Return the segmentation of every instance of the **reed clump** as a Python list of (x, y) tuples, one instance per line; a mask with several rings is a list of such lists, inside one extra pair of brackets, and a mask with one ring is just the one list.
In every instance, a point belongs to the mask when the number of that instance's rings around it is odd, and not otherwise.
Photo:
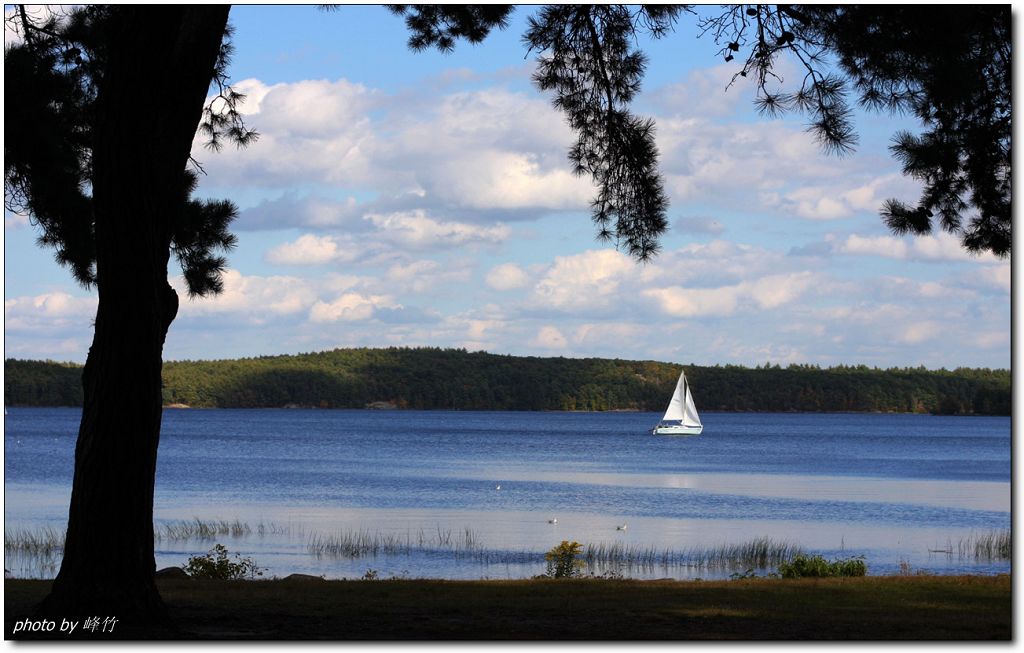
[(340, 558), (359, 558), (368, 556), (404, 554), (410, 553), (413, 547), (410, 539), (399, 535), (359, 530), (361, 531), (341, 531), (337, 533), (326, 535), (318, 533), (312, 535), (307, 546), (307, 550), (317, 557)]
[[(955, 548), (959, 558), (974, 558), (980, 560), (1008, 560), (1012, 558), (1012, 533), (1010, 529), (1004, 529), (975, 534), (973, 533), (967, 537), (960, 540)], [(946, 549), (952, 552), (953, 546)]]
[(5, 552), (36, 556), (48, 556), (63, 552), (66, 530), (49, 527), (44, 527), (36, 530), (20, 529), (9, 531), (5, 530)]
[[(332, 534), (313, 534), (306, 548), (313, 556), (333, 558), (358, 558), (382, 555), (408, 555), (414, 553), (437, 554), (484, 564), (527, 564), (545, 562), (544, 554), (537, 552), (488, 549), (476, 533), (468, 528), (458, 532), (438, 527), (437, 531), (399, 534), (364, 531), (342, 531)], [(577, 559), (591, 572), (638, 569), (649, 570), (658, 567), (736, 568), (743, 567), (769, 568), (805, 553), (798, 545), (763, 537), (739, 544), (710, 547), (693, 547), (681, 550), (619, 543), (582, 544)]]
[(743, 543), (703, 547), (695, 546), (679, 550), (617, 543), (588, 544), (583, 551), (583, 559), (589, 567), (601, 568), (614, 567), (625, 569), (633, 568), (648, 569), (658, 566), (663, 567), (733, 568), (738, 567), (766, 568), (775, 566), (804, 553), (803, 549), (797, 545), (783, 541), (776, 541), (768, 537), (762, 537)]
[[(271, 524), (260, 523), (255, 531), (248, 523), (237, 520), (203, 520), (196, 518), (192, 520), (167, 522), (154, 527), (154, 537), (156, 541), (167, 540), (214, 539), (222, 536), (243, 537), (255, 533), (259, 535), (272, 534), (286, 534), (286, 528)], [(15, 551), (25, 554), (49, 554), (63, 551), (66, 530), (49, 527), (43, 527), (34, 530), (20, 529), (5, 532), (5, 551)]]
[(543, 554), (537, 553), (488, 549), (477, 533), (468, 527), (460, 531), (439, 527), (433, 531), (419, 530), (415, 533), (408, 531), (404, 534), (363, 531), (341, 531), (330, 534), (315, 533), (309, 539), (306, 550), (316, 557), (339, 558), (352, 558), (373, 557), (379, 555), (409, 555), (413, 553), (450, 556), (457, 560), (467, 560), (483, 564), (508, 564), (536, 562), (543, 559)]
[(188, 520), (166, 522), (154, 528), (154, 536), (157, 541), (164, 540), (212, 540), (222, 536), (243, 537), (251, 534), (253, 530), (249, 524), (236, 519), (232, 521), (222, 520), (203, 520), (199, 518)]

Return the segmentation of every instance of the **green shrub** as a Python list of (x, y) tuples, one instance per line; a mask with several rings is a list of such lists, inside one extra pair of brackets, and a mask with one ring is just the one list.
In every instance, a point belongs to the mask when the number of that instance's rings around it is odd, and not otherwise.
[(818, 555), (811, 557), (804, 555), (797, 555), (791, 561), (780, 563), (778, 569), (781, 578), (828, 577), (843, 577), (864, 576), (867, 570), (867, 566), (862, 556), (846, 559), (841, 559), (830, 562), (825, 560), (822, 556)]
[(191, 557), (185, 567), (185, 571), (193, 578), (200, 578), (222, 580), (252, 579), (263, 574), (263, 569), (257, 566), (251, 558), (242, 558), (235, 553), (235, 562), (229, 561), (227, 548), (220, 544), (218, 544), (205, 555)]
[(552, 548), (545, 556), (547, 563), (547, 569), (546, 576), (552, 578), (570, 578), (580, 576), (585, 563), (580, 557), (583, 549), (582, 545), (577, 542), (562, 541), (559, 545)]

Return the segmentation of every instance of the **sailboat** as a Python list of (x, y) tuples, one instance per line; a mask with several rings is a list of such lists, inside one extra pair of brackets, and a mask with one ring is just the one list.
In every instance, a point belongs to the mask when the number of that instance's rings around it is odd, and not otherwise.
[(691, 391), (684, 372), (681, 372), (673, 395), (662, 419), (651, 432), (656, 435), (698, 435), (702, 432), (703, 427), (696, 409)]

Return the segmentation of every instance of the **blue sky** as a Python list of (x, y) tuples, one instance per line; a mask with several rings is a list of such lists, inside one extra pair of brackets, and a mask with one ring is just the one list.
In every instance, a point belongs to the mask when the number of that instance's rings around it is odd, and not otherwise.
[[(243, 6), (231, 10), (236, 32), (232, 80), (251, 96), (244, 109), (263, 137), (248, 150), (210, 153), (197, 141), (194, 153), (207, 171), (198, 195), (232, 200), (241, 208), (224, 296), (184, 303), (165, 343), (166, 359), (225, 358), (322, 350), (350, 346), (439, 346), (538, 356), (598, 356), (704, 364), (806, 363), (944, 367), (1010, 365), (1010, 262), (987, 256), (969, 258), (951, 237), (897, 238), (887, 233), (876, 211), (889, 196), (915, 200), (917, 184), (901, 175), (886, 149), (893, 133), (914, 123), (866, 113), (856, 119), (862, 142), (855, 154), (841, 159), (824, 154), (804, 130), (800, 115), (769, 121), (753, 113), (749, 86), (725, 88), (737, 68), (720, 60), (710, 39), (696, 40), (695, 20), (684, 16), (675, 34), (645, 47), (650, 64), (636, 112), (656, 118), (672, 227), (655, 262), (643, 266), (595, 239), (587, 208), (592, 189), (588, 181), (572, 177), (565, 155), (573, 136), (561, 117), (529, 80), (535, 62), (520, 42), (529, 8), (519, 8), (509, 29), (474, 47), (461, 43), (453, 54), (408, 51), (403, 21), (378, 6), (353, 6), (326, 13), (310, 7)], [(23, 216), (5, 215), (5, 356), (85, 361), (96, 300), (34, 244), (36, 232)]]

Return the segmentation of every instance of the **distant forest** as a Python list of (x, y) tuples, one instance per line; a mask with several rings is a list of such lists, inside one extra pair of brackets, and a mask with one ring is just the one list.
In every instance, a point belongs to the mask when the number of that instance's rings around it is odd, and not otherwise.
[[(437, 348), (392, 348), (384, 349), (340, 349), (326, 352), (213, 361), (166, 362), (163, 369), (163, 403), (198, 407), (241, 408), (271, 407), (601, 411), (614, 410), (664, 411), (681, 369), (685, 369), (700, 411), (894, 412), (1011, 415), (1011, 375), (1009, 370), (965, 369), (931, 371), (924, 368), (880, 369), (863, 366), (839, 366), (824, 369), (811, 365), (749, 367), (680, 365), (650, 361), (523, 357)], [(8, 406), (81, 406), (81, 365), (9, 359), (5, 361), (5, 401)]]

